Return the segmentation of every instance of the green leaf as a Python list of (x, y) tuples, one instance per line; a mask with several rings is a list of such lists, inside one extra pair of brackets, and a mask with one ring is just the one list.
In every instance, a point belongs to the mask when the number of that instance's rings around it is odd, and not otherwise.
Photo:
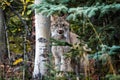
[(27, 13), (27, 15), (30, 15), (32, 12), (32, 10), (28, 10)]

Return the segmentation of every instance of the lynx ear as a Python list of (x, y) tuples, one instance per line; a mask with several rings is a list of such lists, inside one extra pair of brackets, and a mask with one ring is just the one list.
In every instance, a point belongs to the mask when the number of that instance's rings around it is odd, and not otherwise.
[(51, 16), (51, 21), (55, 21), (56, 19), (61, 18), (65, 20), (66, 20), (67, 15), (60, 16), (56, 15), (52, 15), (54, 16)]
[(53, 15), (52, 17), (51, 15), (51, 21), (55, 21), (58, 17), (57, 15)]
[(69, 28), (70, 23), (69, 25), (69, 22), (65, 21), (65, 23)]
[(65, 23), (68, 27), (70, 25), (66, 18), (67, 18), (67, 15), (63, 15), (65, 16), (60, 17), (65, 20)]

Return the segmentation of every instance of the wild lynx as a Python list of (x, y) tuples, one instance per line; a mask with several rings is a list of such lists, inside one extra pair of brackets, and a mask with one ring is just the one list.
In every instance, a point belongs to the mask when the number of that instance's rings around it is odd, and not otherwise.
[[(69, 23), (62, 17), (54, 17), (53, 19), (52, 17), (51, 28), (51, 37), (57, 40), (64, 41), (70, 43), (69, 34)], [(52, 46), (52, 51), (55, 61), (55, 69), (59, 71), (70, 71), (70, 64), (69, 60), (66, 59), (64, 55), (66, 53), (70, 50), (70, 47), (66, 46), (61, 46), (57, 45), (59, 46)]]
[[(81, 41), (77, 38), (79, 36), (77, 35), (76, 34), (69, 31), (69, 23), (62, 17), (54, 17), (52, 18), (51, 27), (51, 37), (57, 40), (64, 41), (65, 41), (73, 45), (76, 44), (79, 46), (79, 44), (83, 44), (82, 49), (83, 47), (84, 51), (86, 51), (83, 56), (84, 57), (79, 60), (83, 61), (80, 63), (84, 65), (84, 66), (88, 66), (89, 65), (88, 61), (89, 63), (86, 52), (89, 51), (91, 51), (90, 47), (89, 49), (86, 43), (85, 45), (83, 41), (79, 42)], [(71, 65), (71, 60), (65, 57), (64, 54), (66, 54), (70, 49), (70, 47), (68, 46), (61, 46), (57, 45), (59, 46), (52, 46), (52, 50), (51, 50), (53, 54), (53, 56), (55, 60), (55, 69), (59, 71), (75, 71), (74, 66), (76, 65)], [(85, 72), (86, 74), (86, 69)]]

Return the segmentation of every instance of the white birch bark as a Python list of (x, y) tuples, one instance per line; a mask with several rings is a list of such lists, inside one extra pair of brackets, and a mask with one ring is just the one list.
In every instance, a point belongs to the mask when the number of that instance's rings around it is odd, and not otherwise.
[[(33, 77), (39, 79), (43, 76), (47, 75), (48, 69), (46, 65), (47, 64), (49, 63), (48, 57), (49, 49), (50, 49), (49, 44), (50, 30), (50, 20), (49, 18), (44, 16), (41, 14), (36, 12), (36, 9), (35, 11), (35, 26), (36, 38), (36, 42), (35, 46), (36, 44), (35, 48), (36, 46), (35, 51), (35, 61), (34, 66)], [(35, 4), (37, 4), (41, 2), (43, 0), (35, 0)]]

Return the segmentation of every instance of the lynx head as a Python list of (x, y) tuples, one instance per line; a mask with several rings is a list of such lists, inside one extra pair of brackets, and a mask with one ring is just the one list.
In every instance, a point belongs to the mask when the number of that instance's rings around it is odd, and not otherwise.
[(57, 36), (58, 37), (67, 37), (67, 35), (69, 31), (69, 24), (65, 19), (64, 17), (52, 17), (51, 22), (51, 35), (53, 38)]

